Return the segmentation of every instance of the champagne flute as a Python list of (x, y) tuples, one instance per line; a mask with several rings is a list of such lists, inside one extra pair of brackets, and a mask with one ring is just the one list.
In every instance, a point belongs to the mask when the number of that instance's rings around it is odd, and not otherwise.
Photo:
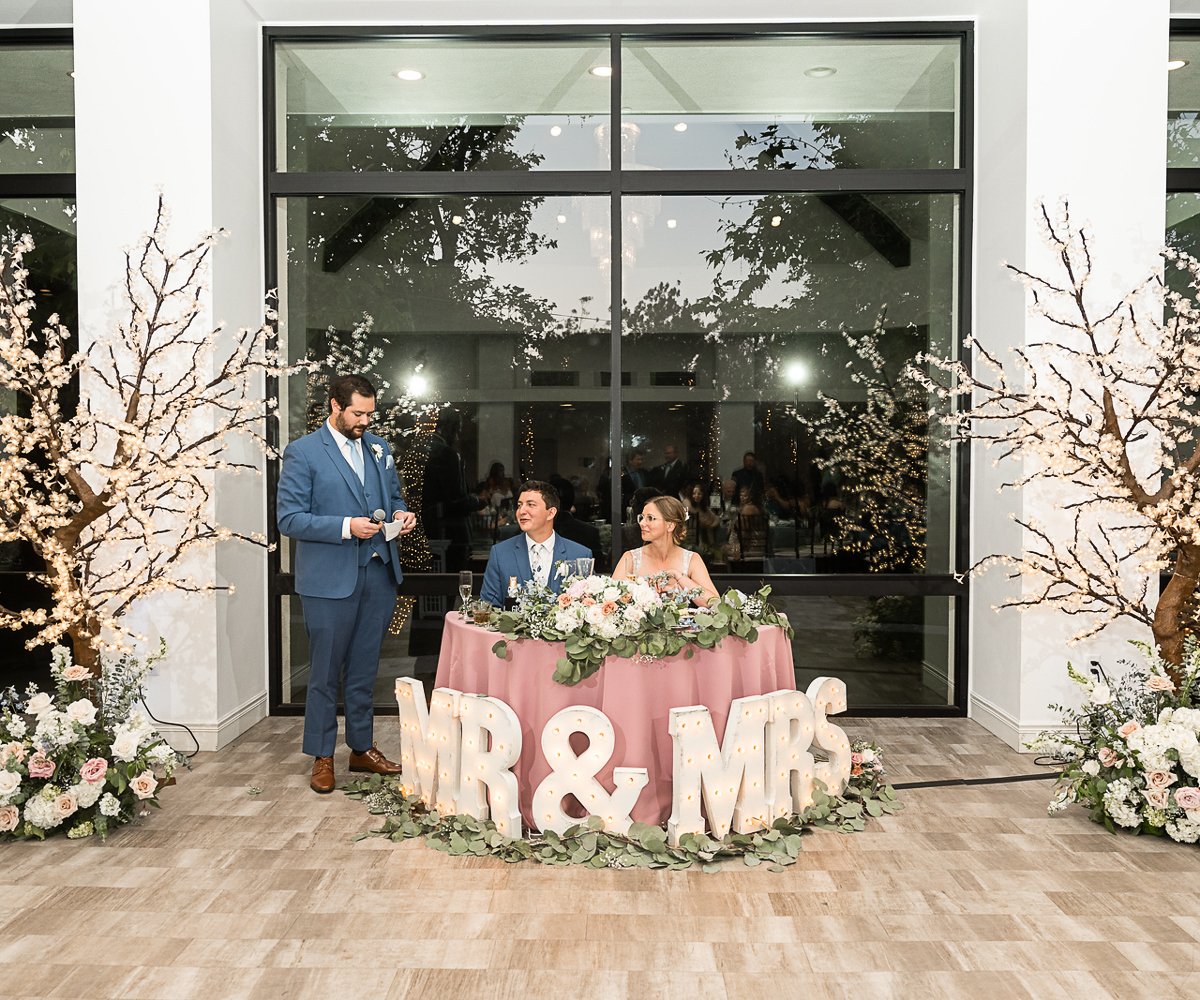
[(463, 621), (466, 621), (468, 617), (468, 603), (471, 596), (473, 584), (473, 573), (469, 570), (464, 570), (459, 572), (458, 577), (458, 591), (461, 601), (460, 616)]

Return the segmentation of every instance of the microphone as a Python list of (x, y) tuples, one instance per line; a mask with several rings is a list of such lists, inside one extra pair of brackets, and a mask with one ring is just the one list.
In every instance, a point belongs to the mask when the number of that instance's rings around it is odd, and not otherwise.
[(371, 518), (372, 522), (377, 523), (382, 523), (386, 521), (386, 512), (382, 509), (377, 509), (372, 513)]

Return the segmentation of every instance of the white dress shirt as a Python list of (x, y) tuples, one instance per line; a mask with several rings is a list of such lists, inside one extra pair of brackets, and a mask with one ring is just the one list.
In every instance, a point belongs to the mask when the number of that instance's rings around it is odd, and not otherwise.
[[(349, 448), (356, 449), (365, 471), (365, 461), (363, 461), (362, 439), (350, 439), (343, 434), (334, 426), (332, 419), (328, 419), (326, 425), (332, 435), (341, 455), (350, 467), (356, 478), (358, 478), (358, 471), (349, 453)], [(342, 539), (347, 540), (351, 539), (350, 523), (351, 517), (344, 517), (342, 531)]]

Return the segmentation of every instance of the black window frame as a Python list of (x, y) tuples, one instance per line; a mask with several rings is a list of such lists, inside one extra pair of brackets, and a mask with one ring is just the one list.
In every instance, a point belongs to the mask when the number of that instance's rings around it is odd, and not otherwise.
[[(778, 193), (803, 194), (840, 191), (954, 195), (958, 197), (956, 357), (968, 365), (972, 362), (964, 343), (972, 332), (972, 238), (974, 171), (974, 23), (967, 21), (862, 22), (738, 24), (585, 24), (522, 26), (263, 26), (263, 188), (266, 288), (278, 288), (278, 201), (285, 197), (441, 194), (502, 195), (610, 195), (613, 244), (619, 246), (622, 238), (620, 200), (625, 193), (743, 195)], [(960, 46), (958, 167), (938, 169), (840, 169), (796, 171), (622, 171), (619, 129), (611, 129), (612, 152), (608, 171), (561, 171), (434, 173), (374, 172), (277, 172), (275, 46), (282, 42), (420, 38), (424, 39), (512, 41), (594, 39), (609, 37), (612, 72), (609, 113), (613, 122), (620, 122), (621, 43), (624, 38), (705, 39), (800, 36), (845, 39), (957, 39)], [(762, 575), (779, 596), (950, 597), (952, 703), (945, 705), (855, 705), (847, 716), (960, 717), (967, 715), (969, 589), (964, 575), (969, 565), (970, 448), (956, 445), (953, 461), (954, 487), (952, 504), (954, 563), (951, 573), (919, 575), (879, 574)], [(267, 472), (268, 539), (275, 544), (268, 558), (269, 702), (271, 714), (303, 714), (303, 704), (282, 701), (282, 598), (294, 594), (292, 574), (282, 572), (274, 510), (280, 462), (270, 461)], [(457, 585), (456, 573), (406, 575), (401, 595), (454, 595)], [(621, 455), (621, 391), (611, 383), (609, 454)], [(613, 310), (610, 371), (622, 371), (620, 310)], [(612, 267), (611, 302), (622, 301), (620, 254)], [(713, 575), (717, 587), (746, 586), (747, 575)], [(267, 434), (273, 446), (280, 442), (279, 420), (272, 418)], [(612, 524), (619, 524), (619, 492), (614, 490)]]

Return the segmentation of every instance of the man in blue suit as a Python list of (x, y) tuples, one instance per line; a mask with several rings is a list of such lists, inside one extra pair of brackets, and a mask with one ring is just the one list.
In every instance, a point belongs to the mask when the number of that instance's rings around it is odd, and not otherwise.
[(335, 787), (333, 755), (336, 742), (338, 686), (343, 683), (350, 770), (394, 775), (401, 770), (375, 747), (373, 735), (373, 693), (382, 642), (395, 608), (397, 584), (403, 579), (396, 539), (386, 540), (382, 520), (400, 522), (400, 534), (411, 532), (417, 521), (402, 499), (395, 464), (386, 441), (366, 431), (375, 408), (375, 389), (368, 380), (355, 374), (336, 377), (330, 385), (330, 417), (321, 428), (291, 443), (285, 450), (277, 498), (277, 523), (281, 533), (296, 540), (295, 589), (301, 599), (310, 646), (311, 671), (306, 696), (303, 752), (314, 757), (310, 787), (318, 793), (330, 793)]
[(510, 579), (515, 577), (518, 587), (533, 578), (556, 593), (560, 590), (562, 578), (554, 571), (560, 561), (592, 556), (590, 549), (554, 533), (554, 519), (561, 503), (556, 489), (548, 483), (534, 480), (521, 484), (515, 512), (517, 522), (522, 533), (492, 546), (481, 589), (481, 599), (500, 606), (507, 594)]

